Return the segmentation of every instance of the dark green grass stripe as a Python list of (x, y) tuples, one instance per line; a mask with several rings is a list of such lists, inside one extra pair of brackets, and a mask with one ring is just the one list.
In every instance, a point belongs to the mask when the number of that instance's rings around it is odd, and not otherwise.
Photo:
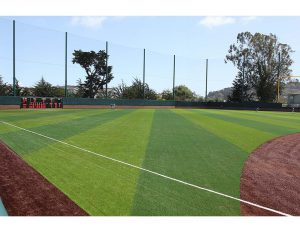
[(239, 202), (203, 191), (175, 182), (146, 173), (142, 173), (140, 176), (137, 190), (132, 211), (132, 215), (137, 216), (235, 216), (240, 215), (240, 204)]
[[(143, 167), (150, 170), (195, 184), (228, 194), (234, 196), (239, 197), (239, 179), (243, 163), (248, 155), (236, 146), (193, 124), (192, 122), (169, 110), (157, 110), (154, 116), (150, 138), (145, 158), (143, 163)], [(133, 215), (239, 215), (239, 204), (221, 198), (212, 194), (203, 193), (200, 191), (195, 191), (187, 187), (149, 176), (147, 173), (141, 173), (139, 180), (132, 210)]]
[[(33, 128), (35, 132), (39, 133), (61, 140), (65, 139), (88, 130), (92, 128), (116, 119), (134, 111), (126, 110), (117, 110), (115, 111), (111, 111), (103, 114), (97, 115), (93, 115), (73, 120), (69, 120), (68, 122), (62, 122), (52, 125), (47, 125)], [(6, 142), (15, 149), (20, 154), (27, 154), (34, 151), (38, 150), (55, 142), (52, 141), (45, 141), (41, 142), (38, 140), (32, 139), (31, 141), (24, 142), (24, 138), (26, 140), (26, 136), (28, 136), (28, 133), (24, 131), (14, 131), (2, 134), (0, 134), (0, 139)], [(31, 129), (30, 125), (28, 125), (27, 129)]]
[(285, 127), (283, 122), (281, 125), (275, 125), (267, 123), (267, 119), (266, 122), (264, 122), (256, 121), (252, 119), (249, 119), (243, 118), (243, 115), (235, 114), (224, 114), (223, 112), (217, 111), (199, 111), (196, 113), (203, 115), (204, 115), (221, 120), (228, 122), (235, 123), (244, 126), (267, 132), (279, 136), (277, 135), (282, 135), (286, 134), (295, 133), (299, 131), (300, 130), (295, 128), (295, 129), (287, 127)]

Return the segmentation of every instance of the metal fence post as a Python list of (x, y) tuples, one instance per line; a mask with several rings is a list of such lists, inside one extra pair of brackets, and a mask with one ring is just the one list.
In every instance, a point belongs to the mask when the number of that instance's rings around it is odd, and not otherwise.
[(241, 98), (241, 102), (244, 102), (244, 91), (245, 77), (245, 54), (244, 54), (243, 58), (243, 62), (242, 77), (242, 83), (241, 94), (242, 94)]
[(107, 86), (108, 72), (108, 41), (106, 41), (106, 79), (105, 94), (106, 98), (108, 98), (108, 90), (107, 88), (108, 84)]
[(279, 100), (280, 96), (280, 69), (281, 59), (281, 55), (279, 51), (278, 56), (278, 76), (277, 91), (277, 103), (279, 103), (280, 99)]
[(174, 54), (173, 61), (173, 99), (175, 102), (175, 78), (176, 64), (176, 58)]
[(16, 96), (16, 83), (15, 68), (15, 20), (13, 20), (13, 95)]
[(67, 45), (68, 35), (66, 31), (65, 33), (65, 96), (66, 98), (68, 94), (67, 91)]
[(206, 82), (205, 97), (205, 102), (207, 102), (207, 93), (208, 79), (208, 59), (206, 59)]
[(143, 99), (145, 99), (145, 57), (146, 59), (145, 54), (145, 50), (144, 48), (143, 55)]

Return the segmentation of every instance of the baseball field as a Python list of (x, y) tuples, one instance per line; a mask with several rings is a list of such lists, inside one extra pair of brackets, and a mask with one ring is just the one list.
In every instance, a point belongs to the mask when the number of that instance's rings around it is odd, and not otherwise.
[(0, 112), (0, 139), (12, 149), (27, 163), (90, 215), (241, 215), (240, 202), (234, 198), (240, 199), (240, 180), (244, 165), (250, 153), (263, 143), (280, 136), (300, 132), (300, 115), (292, 112), (265, 112), (228, 110), (180, 109), (92, 109), (44, 110), (4, 110)]

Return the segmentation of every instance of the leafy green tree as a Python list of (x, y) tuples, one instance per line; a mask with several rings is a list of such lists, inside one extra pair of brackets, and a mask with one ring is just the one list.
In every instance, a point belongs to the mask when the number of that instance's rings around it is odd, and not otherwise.
[(146, 82), (144, 86), (142, 82), (142, 81), (136, 78), (133, 81), (131, 86), (125, 88), (122, 95), (123, 95), (122, 98), (127, 99), (143, 99), (144, 88), (145, 90), (145, 99), (151, 100), (155, 100), (157, 99), (157, 95), (155, 91), (149, 87), (149, 86)]
[[(18, 80), (16, 78), (16, 86), (15, 84), (16, 92), (16, 96), (21, 96), (22, 88), (20, 85)], [(14, 94), (13, 85), (9, 85), (7, 86), (8, 94), (8, 95), (13, 96)]]
[(31, 89), (27, 87), (23, 87), (22, 89), (21, 87), (20, 96), (33, 96), (33, 93)]
[(52, 85), (48, 82), (42, 77), (40, 81), (38, 81), (34, 87), (33, 92), (34, 96), (41, 97), (53, 97), (53, 90)]
[(120, 84), (116, 87), (112, 88), (111, 94), (111, 98), (117, 99), (121, 99), (124, 98), (124, 94), (126, 91), (128, 87), (127, 86), (124, 82), (123, 79), (121, 84)]
[(100, 50), (97, 54), (95, 51), (85, 52), (81, 50), (74, 50), (73, 54), (73, 58), (72, 60), (73, 64), (77, 63), (85, 70), (86, 74), (86, 79), (82, 85), (83, 89), (84, 89), (84, 93), (83, 97), (94, 98), (101, 89), (114, 78), (112, 71), (112, 66), (107, 66), (107, 71), (108, 75), (106, 77), (106, 64), (108, 56), (104, 50)]
[(194, 98), (193, 92), (186, 86), (184, 85), (179, 85), (174, 88), (175, 96), (175, 100), (182, 101), (184, 101), (193, 100)]
[(78, 97), (83, 97), (85, 96), (85, 92), (84, 83), (82, 83), (81, 79), (78, 79), (77, 82), (77, 86), (75, 96)]
[(173, 92), (171, 90), (167, 89), (165, 91), (164, 89), (162, 93), (161, 96), (162, 94), (162, 99), (167, 100), (173, 100), (174, 99), (173, 94)]
[(64, 97), (65, 95), (65, 89), (61, 87), (52, 87), (51, 94), (50, 92), (51, 96), (56, 97)]
[(3, 78), (0, 74), (0, 96), (4, 96), (8, 95), (8, 86), (5, 82), (4, 84)]
[[(237, 42), (231, 45), (230, 46), (225, 59), (225, 63), (230, 62), (238, 69), (238, 73), (234, 87), (240, 88), (241, 84), (249, 91), (254, 89), (257, 100), (264, 102), (271, 102), (276, 99), (277, 89), (277, 82), (279, 81), (283, 83), (290, 78), (291, 71), (290, 66), (292, 65), (293, 61), (290, 56), (293, 51), (289, 45), (285, 44), (279, 43), (277, 36), (273, 34), (266, 35), (259, 33), (252, 34), (249, 32), (245, 32), (237, 34)], [(243, 101), (241, 93), (230, 97), (235, 100), (239, 101)], [(244, 70), (245, 75), (241, 81), (241, 74)], [(280, 63), (278, 54), (282, 55)], [(239, 96), (241, 98), (235, 98)], [(237, 92), (241, 90), (236, 90)]]

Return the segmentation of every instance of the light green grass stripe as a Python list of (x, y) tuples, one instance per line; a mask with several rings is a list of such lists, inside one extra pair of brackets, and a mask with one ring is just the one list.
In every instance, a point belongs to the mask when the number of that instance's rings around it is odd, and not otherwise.
[[(80, 133), (95, 127), (95, 126), (100, 125), (134, 111), (131, 110), (117, 110), (104, 113), (99, 112), (99, 115), (90, 114), (90, 116), (86, 116), (72, 120), (60, 122), (54, 125), (46, 125), (34, 128), (34, 131), (48, 135), (56, 138), (62, 140)], [(30, 153), (34, 151), (42, 148), (53, 143), (53, 141), (44, 141), (42, 142), (34, 140), (29, 140), (26, 138), (27, 134), (22, 133), (24, 132), (15, 131), (16, 128), (6, 133), (0, 134), (0, 137), (22, 155), (24, 153)], [(4, 128), (3, 132), (7, 132), (8, 128), (1, 124), (1, 128)], [(30, 130), (33, 127), (28, 126)], [(83, 110), (82, 113), (85, 115)]]
[(136, 187), (135, 180), (139, 174), (139, 171), (95, 156), (61, 144), (54, 144), (46, 148), (42, 149), (24, 157), (26, 161), (69, 197), (82, 208), (91, 215), (129, 215), (129, 211), (132, 203), (132, 193)]
[[(271, 115), (270, 112), (261, 111), (257, 112), (253, 112), (247, 111), (246, 112), (242, 111), (235, 111), (235, 114), (242, 116), (240, 117), (248, 118), (252, 118), (253, 116), (253, 120), (257, 121), (264, 122), (274, 125), (278, 125), (290, 128), (300, 128), (300, 123), (299, 118), (300, 120), (300, 114), (298, 113), (275, 112), (274, 111)], [(289, 114), (293, 114), (297, 117), (292, 117), (286, 116)]]
[[(275, 117), (278, 118), (283, 118), (295, 120), (295, 121), (299, 121), (300, 120), (300, 116), (299, 112), (285, 112), (269, 111), (260, 111), (258, 112), (262, 112), (267, 116), (269, 116), (273, 118)], [(241, 113), (248, 114), (255, 113), (255, 111), (236, 111)]]
[[(120, 165), (106, 161), (98, 157), (82, 154), (82, 152), (67, 148), (58, 144), (54, 144), (24, 156), (24, 159), (84, 209), (92, 215), (130, 215), (130, 212), (139, 172), (126, 167), (120, 167)], [(67, 138), (64, 141), (104, 155), (137, 165), (141, 165), (148, 142), (154, 110), (143, 111), (137, 110), (123, 116), (114, 120)]]
[(149, 138), (154, 110), (137, 110), (118, 118), (101, 125), (68, 138), (63, 141), (73, 144), (77, 144), (87, 149), (109, 155), (113, 155), (113, 157), (139, 166), (142, 163)]
[[(229, 122), (230, 122), (244, 126), (250, 127), (255, 129), (273, 134), (277, 136), (282, 135), (298, 132), (300, 128), (296, 129), (296, 124), (294, 128), (289, 127), (285, 127), (284, 123), (283, 123), (279, 125), (270, 124), (269, 125), (267, 117), (264, 121), (259, 121), (255, 120), (256, 115), (246, 117), (243, 115), (238, 114), (234, 112), (219, 110), (203, 110), (202, 109), (201, 114), (211, 117)], [(263, 112), (259, 112), (259, 114), (261, 113)]]
[(223, 139), (224, 139), (235, 145), (248, 153), (249, 153), (258, 146), (264, 142), (269, 140), (275, 137), (273, 134), (261, 131), (248, 127), (239, 125), (235, 123), (228, 122), (210, 117), (206, 116), (200, 112), (202, 110), (172, 110), (176, 113), (192, 121), (196, 125), (201, 127)]
[[(26, 114), (22, 113), (22, 114), (18, 116), (18, 120), (13, 120), (11, 121), (11, 117), (5, 121), (8, 121), (13, 122), (14, 124), (24, 128), (31, 129), (38, 127), (47, 126), (51, 126), (55, 127), (55, 125), (63, 122), (67, 122), (71, 120), (77, 120), (83, 118), (90, 117), (95, 115), (99, 115), (100, 118), (102, 114), (111, 112), (109, 111), (111, 110), (91, 111), (82, 111), (84, 110), (76, 111), (68, 111), (58, 114), (53, 110), (47, 112), (42, 115), (37, 112), (35, 113), (37, 114), (30, 114), (30, 115), (29, 119)], [(0, 130), (0, 134), (6, 133), (10, 131), (14, 131), (16, 129), (14, 128), (8, 128), (4, 129), (3, 127), (3, 130)]]

